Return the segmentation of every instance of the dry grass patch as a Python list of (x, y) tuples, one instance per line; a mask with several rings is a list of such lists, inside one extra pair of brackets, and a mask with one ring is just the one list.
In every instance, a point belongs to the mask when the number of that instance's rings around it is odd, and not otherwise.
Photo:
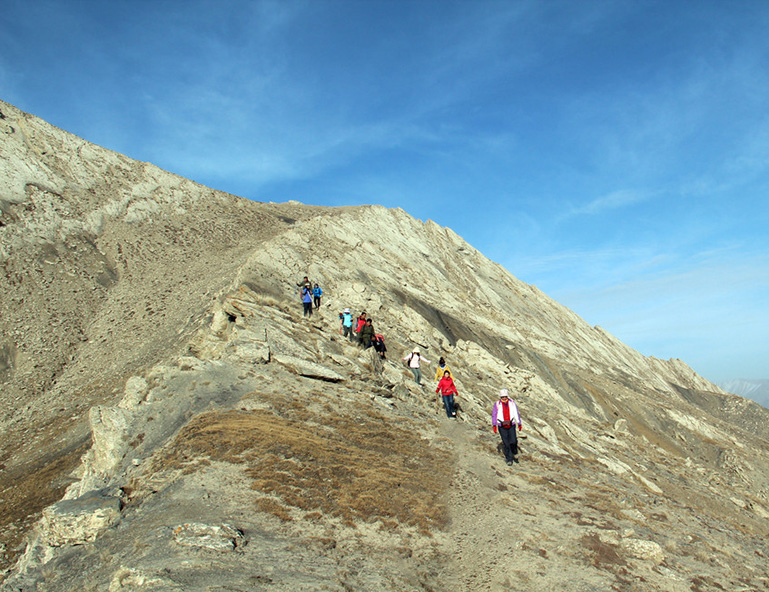
[(627, 565), (626, 559), (618, 553), (618, 546), (603, 542), (597, 534), (589, 534), (581, 537), (581, 545), (588, 555), (592, 565), (598, 568), (603, 568), (607, 566), (623, 566)]
[(79, 463), (89, 443), (76, 443), (53, 454), (38, 459), (27, 465), (10, 470), (4, 470), (0, 483), (0, 550), (5, 550), (4, 554), (0, 553), (0, 571), (8, 568), (16, 559), (22, 549), (22, 542), (26, 533), (38, 518), (43, 508), (60, 500), (66, 489), (67, 483), (61, 481), (63, 476), (71, 472)]
[(450, 454), (428, 444), (412, 431), (393, 425), (385, 417), (372, 413), (353, 418), (341, 415), (323, 415), (323, 426), (303, 421), (287, 421), (263, 410), (247, 411), (209, 412), (194, 418), (178, 435), (162, 468), (184, 468), (197, 466), (202, 459), (244, 464), (256, 490), (268, 495), (271, 501), (260, 502), (262, 509), (287, 520), (286, 506), (309, 513), (317, 512), (342, 519), (351, 525), (356, 521), (394, 520), (426, 532), (446, 525), (447, 511), (443, 500), (453, 469)]

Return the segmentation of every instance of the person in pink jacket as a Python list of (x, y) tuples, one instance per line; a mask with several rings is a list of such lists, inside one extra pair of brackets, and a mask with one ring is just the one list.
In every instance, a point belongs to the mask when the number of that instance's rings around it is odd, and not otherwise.
[(444, 371), (443, 378), (439, 381), (436, 392), (441, 394), (444, 407), (449, 418), (456, 417), (457, 415), (454, 402), (454, 397), (457, 393), (456, 387), (449, 370), (448, 369)]
[(506, 461), (508, 466), (518, 462), (518, 447), (516, 427), (518, 431), (522, 430), (522, 424), (518, 408), (515, 402), (509, 397), (509, 393), (507, 389), (500, 389), (500, 398), (494, 405), (492, 412), (492, 425), (494, 433), (499, 432), (503, 444)]

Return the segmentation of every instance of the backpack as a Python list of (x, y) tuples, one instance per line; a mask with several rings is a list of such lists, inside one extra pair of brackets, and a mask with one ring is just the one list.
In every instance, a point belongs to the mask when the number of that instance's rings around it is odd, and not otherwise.
[(372, 344), (376, 351), (383, 352), (387, 351), (382, 334), (375, 334), (372, 340)]

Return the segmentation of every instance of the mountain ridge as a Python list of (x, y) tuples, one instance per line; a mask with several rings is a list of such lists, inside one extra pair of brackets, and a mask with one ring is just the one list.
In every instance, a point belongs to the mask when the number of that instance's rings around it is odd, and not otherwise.
[[(688, 590), (724, 585), (761, 587), (767, 525), (769, 449), (765, 410), (706, 381), (680, 360), (648, 359), (490, 261), (451, 230), (378, 205), (337, 208), (252, 202), (210, 189), (79, 140), (1, 102), (3, 142), (0, 261), (4, 268), (2, 314), (2, 359), (2, 497), (14, 501), (2, 516), (7, 590), (107, 589), (308, 589), (489, 590), (523, 582), (531, 590), (569, 589)], [(458, 378), (461, 422), (442, 419), (431, 388), (418, 387), (397, 360), (418, 344), (432, 361), (445, 355)], [(500, 387), (509, 388), (524, 412), (521, 463), (511, 470), (502, 463), (489, 424), (490, 407)], [(346, 306), (369, 312), (389, 345), (389, 360), (378, 370), (377, 359), (340, 338), (337, 313)], [(294, 286), (305, 275), (324, 286), (323, 307), (310, 319), (303, 318)], [(297, 553), (306, 571), (289, 570)]]
[(718, 386), (727, 392), (746, 398), (750, 398), (765, 407), (769, 407), (769, 379), (735, 379), (730, 381), (719, 382)]

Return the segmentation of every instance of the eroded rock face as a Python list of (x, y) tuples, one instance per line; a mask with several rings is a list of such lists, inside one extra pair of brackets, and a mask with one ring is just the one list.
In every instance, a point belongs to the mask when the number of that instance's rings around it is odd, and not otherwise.
[[(682, 361), (647, 359), (489, 261), (450, 230), (383, 207), (313, 208), (297, 204), (259, 204), (217, 192), (86, 143), (0, 102), (4, 140), (1, 246), (0, 324), (8, 340), (0, 345), (0, 397), (9, 414), (2, 419), (3, 499), (15, 500), (0, 529), (6, 575), (2, 590), (102, 590), (418, 590), (571, 589), (684, 590), (765, 588), (769, 471), (765, 412), (751, 410), (692, 372)], [(520, 464), (508, 468), (489, 425), (491, 406), (502, 387), (509, 389), (523, 413)], [(339, 313), (346, 307), (367, 312), (389, 348), (384, 360), (341, 335)], [(458, 386), (459, 420), (448, 420), (434, 392), (436, 360), (445, 356)], [(306, 274), (324, 288), (323, 306), (305, 319), (295, 286)], [(399, 360), (417, 345), (428, 360), (421, 387)], [(17, 552), (23, 534), (30, 538), (25, 552)]]

